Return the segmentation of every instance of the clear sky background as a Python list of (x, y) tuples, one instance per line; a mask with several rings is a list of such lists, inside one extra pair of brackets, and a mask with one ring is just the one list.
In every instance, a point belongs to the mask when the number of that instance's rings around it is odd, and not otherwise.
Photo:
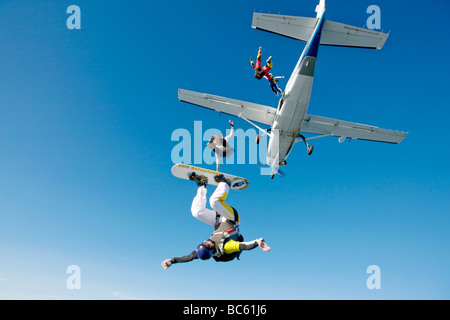
[[(257, 165), (223, 165), (223, 171), (249, 178), (250, 185), (245, 191), (231, 192), (227, 201), (242, 214), (241, 231), (248, 240), (263, 236), (272, 248), (270, 254), (257, 249), (242, 254), (241, 260), (228, 263), (195, 261), (162, 270), (161, 260), (189, 253), (213, 231), (190, 215), (190, 206), (197, 187), (191, 182), (173, 178), (171, 152), (178, 142), (170, 140), (173, 131), (181, 127), (193, 133), (194, 121), (202, 121), (203, 128), (228, 129), (228, 119), (233, 119), (237, 128), (250, 129), (249, 123), (177, 101), (177, 87), (274, 106), (279, 102), (265, 81), (254, 80), (248, 57), (256, 58), (257, 47), (263, 46), (263, 59), (273, 55), (273, 74), (289, 77), (304, 47), (304, 43), (250, 28), (253, 11), (314, 17), (318, 0), (292, 1), (31, 1), (0, 1), (0, 299), (421, 299), (450, 299), (450, 204), (448, 132), (449, 110), (448, 94), (449, 52), (447, 24), (450, 8), (448, 1), (327, 0), (326, 19), (362, 27), (366, 24), (368, 5), (377, 4), (381, 9), (381, 26), (390, 35), (383, 50), (320, 47), (309, 113), (409, 132), (403, 143), (396, 145), (359, 141), (339, 144), (336, 137), (314, 140), (315, 152), (308, 157), (303, 144), (297, 144), (289, 157), (284, 178), (261, 176)], [(67, 7), (74, 3), (81, 8), (81, 30), (66, 29)], [(77, 264), (81, 270), (81, 290), (68, 290), (66, 267)], [(368, 290), (366, 267), (377, 264), (381, 270), (381, 290)]]

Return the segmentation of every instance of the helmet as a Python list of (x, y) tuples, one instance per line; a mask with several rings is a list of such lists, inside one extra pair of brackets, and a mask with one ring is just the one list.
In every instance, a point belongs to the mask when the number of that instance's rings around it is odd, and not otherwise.
[(210, 259), (213, 255), (213, 249), (211, 249), (207, 248), (203, 243), (197, 246), (197, 248), (196, 253), (197, 251), (197, 257), (203, 260), (207, 260)]

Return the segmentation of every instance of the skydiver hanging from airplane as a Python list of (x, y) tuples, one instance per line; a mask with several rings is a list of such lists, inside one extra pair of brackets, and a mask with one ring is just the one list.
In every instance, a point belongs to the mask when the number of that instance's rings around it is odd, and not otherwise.
[(197, 249), (187, 255), (164, 260), (161, 265), (165, 269), (169, 268), (172, 264), (188, 262), (196, 259), (207, 260), (213, 257), (215, 261), (230, 261), (239, 257), (242, 251), (251, 250), (259, 246), (264, 251), (268, 251), (271, 249), (262, 238), (247, 242), (244, 242), (243, 236), (239, 232), (240, 217), (236, 210), (225, 202), (230, 188), (229, 182), (227, 182), (223, 175), (218, 175), (214, 178), (218, 184), (217, 188), (210, 198), (209, 202), (213, 210), (206, 208), (207, 178), (197, 175), (193, 171), (189, 178), (197, 184), (198, 188), (197, 193), (192, 203), (191, 210), (192, 215), (199, 220), (214, 227), (214, 231), (210, 237), (197, 246)]
[(234, 149), (229, 145), (228, 141), (233, 137), (234, 133), (234, 126), (233, 121), (229, 120), (231, 127), (230, 133), (225, 138), (220, 134), (218, 134), (212, 137), (211, 138), (207, 145), (215, 154), (216, 162), (216, 171), (219, 171), (220, 158), (229, 157), (234, 151)]
[(285, 77), (281, 76), (273, 77), (273, 75), (268, 72), (272, 69), (273, 63), (271, 59), (271, 55), (268, 59), (267, 58), (266, 65), (262, 67), (261, 66), (262, 47), (259, 47), (256, 63), (256, 65), (250, 56), (251, 67), (255, 70), (255, 77), (259, 80), (263, 78), (264, 77), (268, 80), (272, 90), (278, 97), (279, 93), (283, 94), (282, 93), (282, 92), (278, 87), (276, 83), (280, 79)]
[(278, 96), (279, 94), (283, 95), (283, 94), (282, 90), (278, 87), (277, 83), (279, 80), (277, 79), (282, 79), (285, 77), (283, 76), (278, 76), (274, 77), (271, 73), (269, 75), (271, 76), (271, 80), (269, 80), (270, 85), (273, 92)]

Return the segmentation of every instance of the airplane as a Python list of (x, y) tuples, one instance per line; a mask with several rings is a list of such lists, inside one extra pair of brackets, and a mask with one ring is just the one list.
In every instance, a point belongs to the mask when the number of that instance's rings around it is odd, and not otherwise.
[[(325, 0), (321, 0), (316, 7), (316, 18), (257, 13), (253, 13), (252, 28), (265, 31), (306, 42), (306, 45), (289, 79), (284, 92), (276, 108), (259, 104), (181, 89), (178, 89), (178, 96), (180, 101), (239, 117), (258, 129), (264, 135), (269, 135), (269, 144), (266, 158), (267, 164), (272, 168), (271, 179), (278, 172), (278, 168), (287, 164), (286, 159), (295, 143), (301, 141), (305, 143), (308, 155), (312, 154), (313, 146), (308, 144), (308, 140), (330, 136), (338, 137), (341, 143), (347, 139), (355, 139), (397, 144), (401, 142), (408, 133), (404, 132), (383, 129), (372, 126), (307, 114), (311, 93), (318, 53), (319, 45), (379, 49), (384, 46), (389, 34), (352, 26), (331, 21), (325, 19)], [(265, 130), (255, 123), (271, 126), (269, 130)], [(313, 134), (308, 139), (302, 133)], [(258, 143), (260, 135), (256, 137)]]

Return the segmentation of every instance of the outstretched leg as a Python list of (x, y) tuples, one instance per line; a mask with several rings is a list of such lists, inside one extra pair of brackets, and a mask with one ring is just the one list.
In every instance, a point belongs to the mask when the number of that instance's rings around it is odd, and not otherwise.
[(263, 70), (265, 73), (266, 78), (270, 81), (273, 79), (269, 73), (269, 72), (272, 68), (273, 67), (273, 63), (271, 59), (273, 57), (269, 57), (266, 62), (266, 64), (263, 68)]
[(257, 56), (256, 64), (256, 68), (261, 68), (261, 61), (262, 51), (262, 47), (259, 47), (259, 50)]
[[(228, 184), (224, 182), (220, 182), (217, 187), (215, 191), (210, 198), (210, 204), (213, 209), (222, 216), (230, 220), (235, 220), (234, 213), (234, 209), (229, 205), (225, 201), (229, 192), (230, 188)], [(241, 221), (237, 221), (238, 223)]]
[(215, 226), (216, 220), (216, 211), (206, 208), (206, 198), (207, 190), (204, 186), (200, 186), (197, 191), (197, 193), (192, 203), (191, 210), (193, 216), (197, 219), (212, 226)]

